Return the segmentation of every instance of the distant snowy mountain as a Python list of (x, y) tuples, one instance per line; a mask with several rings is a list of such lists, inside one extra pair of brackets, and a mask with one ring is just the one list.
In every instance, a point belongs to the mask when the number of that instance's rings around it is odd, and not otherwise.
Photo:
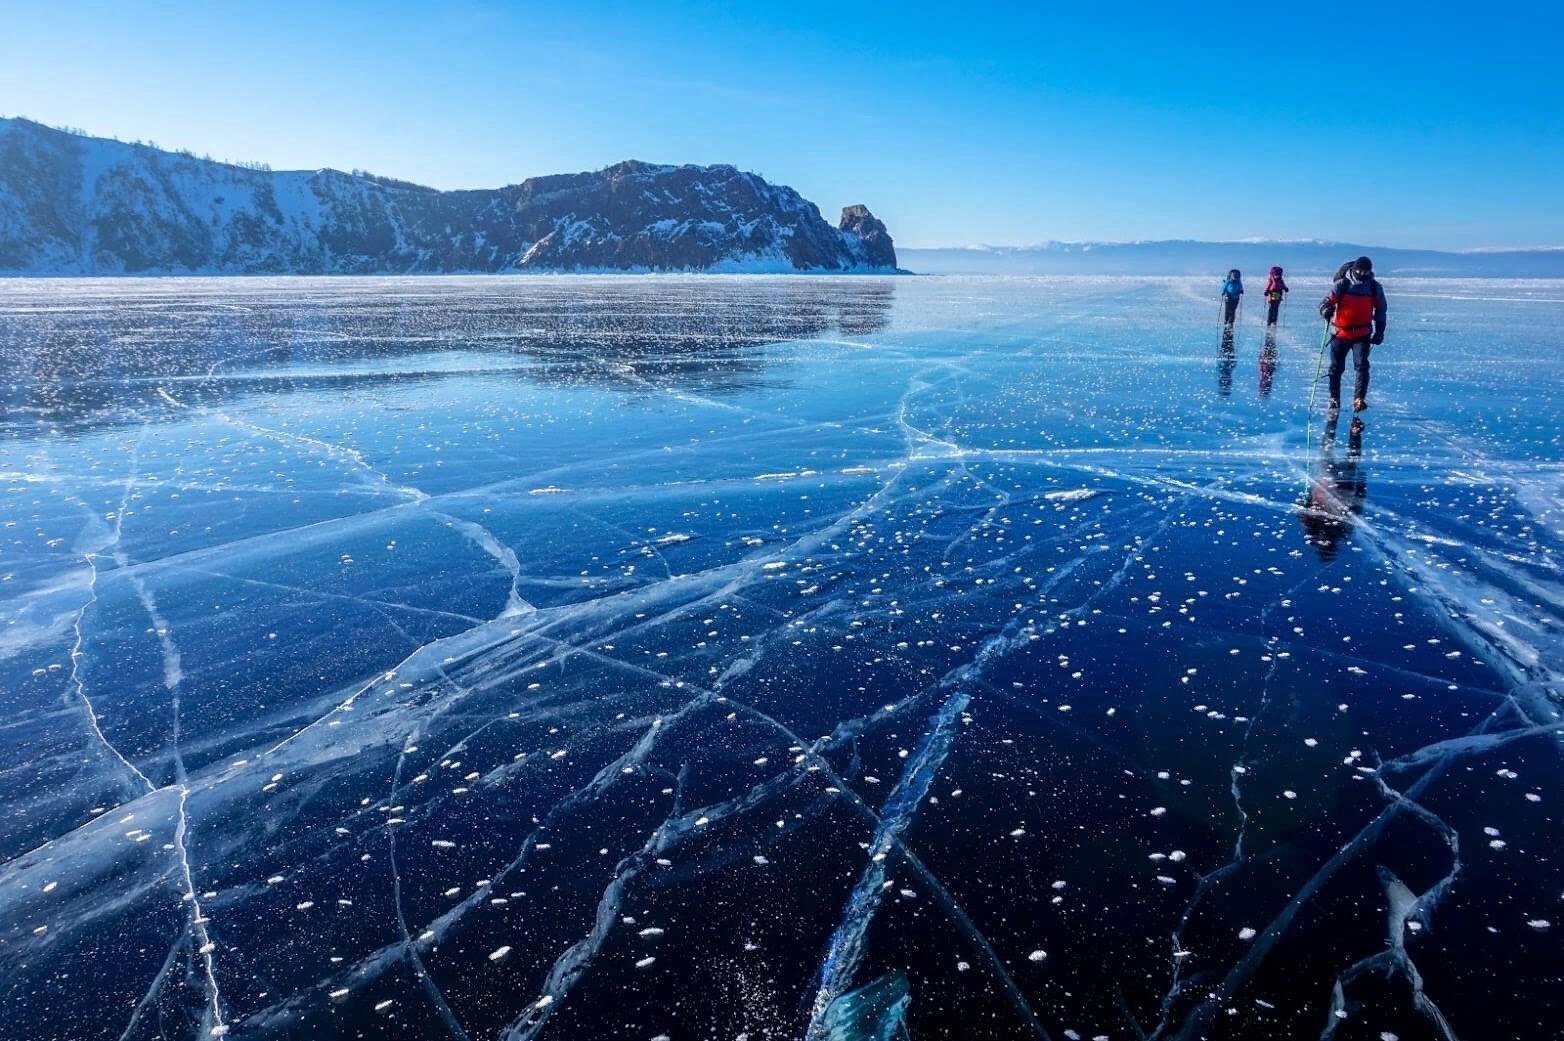
[(1298, 275), (1331, 273), (1344, 261), (1367, 253), (1380, 274), (1410, 276), (1523, 277), (1564, 277), (1564, 249), (1502, 250), (1451, 252), (1400, 249), (1316, 240), (1212, 242), (1186, 240), (1119, 243), (1046, 243), (1034, 246), (1004, 247), (983, 246), (900, 250), (901, 263), (920, 273), (1096, 274), (1115, 275), (1220, 275), (1233, 267), (1258, 276), (1277, 263)]
[(22, 119), (0, 119), (0, 274), (366, 273), (633, 270), (890, 272), (897, 268), (895, 248), (885, 226), (860, 205), (844, 209), (839, 228), (827, 224), (816, 206), (792, 190), (728, 166), (667, 166), (629, 161), (596, 172), (539, 177), (493, 190), (441, 191), (376, 176), (331, 170), (284, 172), (228, 164), (142, 145), (76, 135)]

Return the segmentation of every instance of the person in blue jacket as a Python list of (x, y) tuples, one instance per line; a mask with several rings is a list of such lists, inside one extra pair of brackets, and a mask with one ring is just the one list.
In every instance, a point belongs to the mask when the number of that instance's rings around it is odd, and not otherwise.
[(1221, 288), (1221, 297), (1223, 304), (1223, 324), (1230, 327), (1235, 319), (1240, 299), (1244, 291), (1241, 279), (1241, 272), (1236, 268), (1230, 270)]

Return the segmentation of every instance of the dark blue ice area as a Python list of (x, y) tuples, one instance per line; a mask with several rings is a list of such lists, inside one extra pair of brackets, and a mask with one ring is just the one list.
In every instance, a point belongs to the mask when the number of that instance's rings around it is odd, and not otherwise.
[(1564, 524), (1564, 283), (1390, 279), (1391, 327), (1362, 422), (1310, 407), (1320, 341), (1305, 282), (1272, 338), (1248, 316), (1222, 341), (1211, 279), (530, 278), (0, 280), (0, 1033), (14, 1038), (735, 1039), (1557, 1039), (1564, 1014), (1561, 699)]

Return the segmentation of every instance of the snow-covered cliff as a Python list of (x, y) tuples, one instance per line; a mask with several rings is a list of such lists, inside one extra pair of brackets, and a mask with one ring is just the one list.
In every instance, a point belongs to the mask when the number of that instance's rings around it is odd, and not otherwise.
[(52, 274), (187, 273), (351, 273), (627, 270), (780, 271), (894, 271), (895, 248), (883, 225), (859, 205), (845, 209), (839, 227), (828, 225), (816, 207), (793, 190), (728, 166), (667, 166), (627, 161), (597, 172), (539, 177), (493, 190), (441, 191), (383, 178), (332, 170), (277, 172), (222, 163), (142, 145), (76, 135), (21, 119), (0, 119), (0, 273)]

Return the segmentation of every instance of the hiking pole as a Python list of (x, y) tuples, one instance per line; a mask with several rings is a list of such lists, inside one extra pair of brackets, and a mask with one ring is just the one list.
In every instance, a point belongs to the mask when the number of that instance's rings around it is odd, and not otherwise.
[(1326, 319), (1323, 324), (1322, 334), (1317, 359), (1315, 374), (1309, 399), (1306, 427), (1306, 454), (1312, 446), (1312, 421), (1314, 404), (1317, 394), (1325, 349), (1329, 341), (1330, 329), (1330, 320)]

